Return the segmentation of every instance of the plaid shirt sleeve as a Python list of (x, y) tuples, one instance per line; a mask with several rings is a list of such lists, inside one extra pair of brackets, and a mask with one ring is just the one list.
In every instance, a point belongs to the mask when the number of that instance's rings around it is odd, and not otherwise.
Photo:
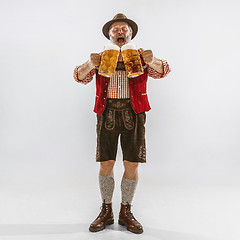
[(158, 79), (166, 77), (171, 71), (171, 68), (170, 70), (169, 65), (165, 59), (161, 59), (163, 66), (163, 72), (162, 74), (158, 72), (154, 69), (148, 65), (147, 66), (148, 76), (154, 78), (154, 79)]
[(96, 73), (96, 68), (92, 69), (86, 76), (84, 79), (80, 80), (78, 77), (78, 70), (81, 65), (77, 66), (76, 66), (74, 70), (73, 76), (76, 82), (81, 83), (85, 85), (93, 80), (93, 77)]

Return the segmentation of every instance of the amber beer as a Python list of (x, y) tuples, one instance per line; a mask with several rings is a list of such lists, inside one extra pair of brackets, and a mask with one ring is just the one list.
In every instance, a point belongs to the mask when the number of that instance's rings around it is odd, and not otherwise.
[(143, 68), (141, 62), (140, 56), (136, 47), (135, 44), (131, 43), (130, 43), (123, 45), (121, 49), (122, 54), (125, 67), (127, 74), (129, 78), (136, 77), (142, 74), (143, 74)]
[(107, 46), (106, 44), (104, 51), (102, 55), (101, 61), (99, 69), (99, 74), (107, 77), (111, 77), (113, 76), (117, 65), (120, 49), (117, 45), (109, 44)]

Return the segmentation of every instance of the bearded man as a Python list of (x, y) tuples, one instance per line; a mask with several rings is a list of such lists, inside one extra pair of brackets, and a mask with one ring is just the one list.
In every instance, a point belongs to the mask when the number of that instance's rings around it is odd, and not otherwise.
[[(121, 52), (120, 52), (116, 69), (113, 77), (107, 77), (103, 76), (98, 73), (102, 53), (91, 53), (88, 61), (78, 66), (74, 70), (74, 78), (78, 83), (86, 84), (92, 81), (94, 75), (96, 75), (96, 94), (94, 111), (97, 117), (97, 139), (96, 162), (100, 162), (99, 180), (99, 184), (102, 200), (102, 204), (101, 211), (97, 217), (91, 224), (89, 228), (90, 232), (96, 232), (104, 229), (108, 225), (113, 224), (114, 220), (112, 208), (112, 198), (115, 184), (113, 170), (116, 158), (119, 135), (123, 155), (124, 173), (121, 182), (121, 194), (122, 198), (118, 221), (119, 224), (126, 226), (127, 230), (138, 234), (143, 232), (143, 227), (136, 219), (131, 211), (132, 202), (138, 181), (138, 163), (146, 163), (145, 129), (146, 113), (144, 112), (151, 110), (148, 100), (146, 89), (146, 85), (148, 76), (157, 79), (165, 77), (170, 71), (169, 65), (166, 60), (156, 58), (151, 50), (143, 50), (141, 47), (138, 51), (140, 55), (144, 71), (142, 75), (132, 78), (128, 78), (125, 68)], [(102, 31), (105, 37), (109, 39), (111, 43), (121, 47), (132, 40), (136, 35), (138, 30), (138, 26), (133, 20), (129, 19), (122, 13), (118, 13), (114, 17), (103, 26)]]

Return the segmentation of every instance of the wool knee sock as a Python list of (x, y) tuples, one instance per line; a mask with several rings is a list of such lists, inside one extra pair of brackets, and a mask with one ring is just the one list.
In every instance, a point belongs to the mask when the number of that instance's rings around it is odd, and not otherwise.
[(128, 179), (123, 176), (122, 178), (121, 185), (122, 200), (122, 204), (126, 205), (128, 201), (129, 205), (130, 203), (131, 205), (132, 201), (136, 188), (138, 182), (138, 178), (137, 180), (132, 180)]
[(103, 203), (105, 199), (105, 203), (108, 204), (112, 202), (112, 198), (115, 184), (114, 179), (114, 175), (112, 174), (111, 175), (105, 176), (103, 176), (99, 175), (99, 185)]

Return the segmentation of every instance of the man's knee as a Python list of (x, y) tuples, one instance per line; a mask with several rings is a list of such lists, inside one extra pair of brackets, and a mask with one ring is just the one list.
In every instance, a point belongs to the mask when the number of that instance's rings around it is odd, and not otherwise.
[(138, 162), (132, 162), (125, 160), (123, 161), (125, 169), (125, 170), (130, 171), (137, 171), (138, 167)]
[(111, 174), (115, 163), (115, 160), (107, 160), (109, 161), (104, 161), (100, 162), (100, 168), (101, 172), (107, 174), (107, 175)]

